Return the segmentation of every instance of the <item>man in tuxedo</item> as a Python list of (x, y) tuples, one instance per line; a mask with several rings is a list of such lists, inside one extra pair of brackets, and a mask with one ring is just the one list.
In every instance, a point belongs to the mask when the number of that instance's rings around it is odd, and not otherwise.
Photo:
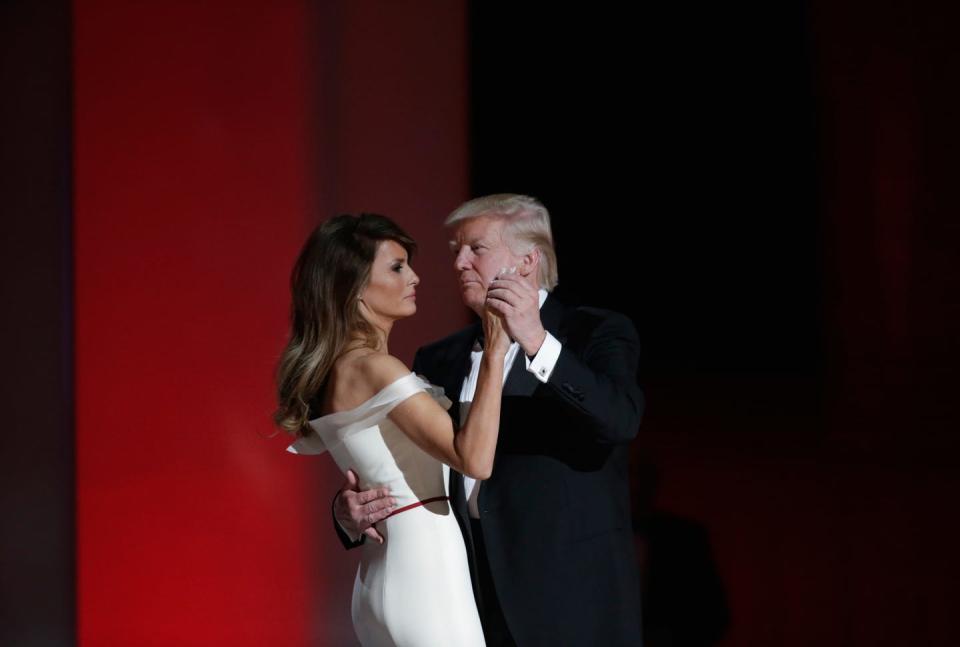
[[(507, 355), (498, 447), (492, 475), (481, 483), (452, 471), (448, 491), (467, 546), (476, 597), (488, 645), (641, 645), (639, 587), (630, 521), (626, 446), (636, 435), (645, 402), (636, 382), (639, 346), (635, 328), (626, 316), (597, 308), (565, 306), (549, 293), (557, 284), (557, 267), (548, 212), (540, 202), (526, 196), (503, 194), (471, 199), (446, 219), (464, 303), (479, 314), (488, 306), (500, 313), (513, 343)], [(449, 412), (456, 422), (464, 420), (473, 397), (482, 351), (479, 321), (417, 351), (413, 370), (442, 387), (454, 403)], [(346, 547), (356, 546), (361, 534), (382, 542), (374, 524), (392, 512), (391, 500), (385, 490), (358, 491), (352, 473), (334, 501), (334, 515), (341, 527), (337, 529)]]

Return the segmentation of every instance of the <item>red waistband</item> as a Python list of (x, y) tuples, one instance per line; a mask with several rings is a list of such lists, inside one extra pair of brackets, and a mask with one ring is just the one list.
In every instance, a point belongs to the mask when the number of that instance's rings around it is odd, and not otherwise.
[(437, 496), (418, 501), (414, 503), (404, 506), (393, 511), (384, 518), (388, 518), (390, 517), (420, 506), (433, 502), (445, 500), (449, 500), (449, 496)]

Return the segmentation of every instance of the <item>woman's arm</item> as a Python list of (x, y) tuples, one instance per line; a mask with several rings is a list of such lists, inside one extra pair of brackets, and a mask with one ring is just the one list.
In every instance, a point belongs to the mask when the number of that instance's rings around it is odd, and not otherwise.
[[(467, 419), (462, 427), (457, 431), (450, 415), (425, 392), (412, 396), (393, 409), (388, 416), (409, 438), (426, 452), (458, 471), (478, 480), (488, 479), (492, 469), (498, 435), (505, 354), (511, 341), (503, 330), (500, 318), (491, 313), (484, 318), (485, 337), (488, 341), (481, 361), (476, 392)], [(375, 382), (388, 384), (409, 371), (399, 360), (388, 355), (379, 355), (368, 360)]]

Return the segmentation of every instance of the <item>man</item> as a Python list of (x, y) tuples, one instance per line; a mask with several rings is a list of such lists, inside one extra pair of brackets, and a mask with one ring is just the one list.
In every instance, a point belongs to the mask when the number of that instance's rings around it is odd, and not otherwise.
[[(481, 484), (452, 471), (448, 491), (467, 546), (475, 592), (487, 642), (491, 645), (640, 645), (639, 590), (629, 512), (626, 444), (636, 436), (644, 402), (636, 381), (639, 342), (631, 321), (618, 313), (592, 308), (568, 308), (549, 294), (558, 278), (548, 211), (535, 199), (509, 193), (473, 199), (455, 210), (447, 220), (464, 303), (480, 315), (486, 301), (502, 316), (513, 343), (507, 355), (499, 440), (492, 476)], [(454, 404), (449, 413), (455, 420), (464, 421), (472, 399), (482, 350), (479, 322), (418, 350), (412, 369), (443, 388)], [(339, 532), (346, 547), (357, 545), (344, 531), (382, 541), (373, 524), (392, 512), (391, 500), (385, 490), (358, 492), (353, 474), (333, 502)]]

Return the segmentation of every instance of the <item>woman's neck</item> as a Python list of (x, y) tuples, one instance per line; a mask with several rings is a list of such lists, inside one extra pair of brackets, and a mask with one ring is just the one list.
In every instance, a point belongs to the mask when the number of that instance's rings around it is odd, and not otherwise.
[[(375, 351), (388, 353), (388, 343), (391, 330), (394, 322), (390, 319), (371, 321), (368, 318), (367, 322), (373, 329), (375, 336), (376, 342)], [(366, 346), (366, 339), (364, 341)]]
[(389, 352), (388, 347), (389, 331), (385, 332), (378, 328), (374, 327), (375, 336), (372, 344), (368, 337), (357, 335), (352, 337), (345, 346), (344, 353), (356, 350), (366, 349), (374, 352), (388, 354)]

